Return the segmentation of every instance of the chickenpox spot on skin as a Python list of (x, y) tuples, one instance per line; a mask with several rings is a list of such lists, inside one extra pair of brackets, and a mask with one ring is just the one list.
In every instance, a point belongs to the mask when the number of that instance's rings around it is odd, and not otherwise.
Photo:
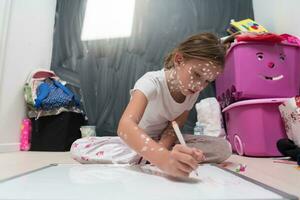
[(144, 146), (141, 150), (141, 152), (143, 152), (147, 151), (148, 147), (146, 146)]
[(151, 139), (147, 138), (146, 137), (145, 144), (149, 144), (148, 143), (150, 140)]
[(157, 150), (159, 151), (163, 151), (165, 149), (161, 147)]

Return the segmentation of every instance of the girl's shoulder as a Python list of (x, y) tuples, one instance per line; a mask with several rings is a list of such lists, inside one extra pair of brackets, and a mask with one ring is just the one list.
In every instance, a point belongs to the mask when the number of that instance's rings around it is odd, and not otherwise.
[(163, 70), (159, 70), (157, 71), (150, 71), (145, 73), (141, 78), (142, 80), (142, 78), (145, 79), (149, 79), (155, 81), (162, 81), (164, 78), (164, 72)]

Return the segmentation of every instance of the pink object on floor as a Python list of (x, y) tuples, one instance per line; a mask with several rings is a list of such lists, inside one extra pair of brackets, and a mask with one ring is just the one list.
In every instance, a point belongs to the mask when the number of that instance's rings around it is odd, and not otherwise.
[(287, 43), (257, 42), (237, 42), (239, 43), (234, 43), (228, 51), (225, 62), (224, 72), (216, 79), (216, 87), (217, 97), (223, 108), (238, 100), (264, 98), (279, 98), (292, 97), (298, 95), (300, 87), (300, 68), (299, 64), (300, 54), (300, 47), (296, 44)]
[(28, 151), (30, 148), (30, 144), (31, 128), (31, 123), (30, 119), (26, 118), (27, 119), (23, 119), (21, 128), (20, 145), (20, 150), (23, 151)]
[(285, 131), (283, 123), (281, 119), (278, 107), (282, 102), (288, 100), (285, 98), (279, 98), (277, 99), (264, 99), (246, 100), (234, 103), (227, 107), (222, 111), (225, 115), (226, 126), (227, 130), (227, 138), (232, 145), (234, 151), (240, 155), (255, 156), (282, 156), (280, 152), (277, 149), (276, 144), (279, 139), (287, 137)]

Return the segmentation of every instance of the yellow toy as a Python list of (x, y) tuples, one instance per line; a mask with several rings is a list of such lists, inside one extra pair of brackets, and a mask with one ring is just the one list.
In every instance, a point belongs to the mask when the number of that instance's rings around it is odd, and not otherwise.
[(256, 22), (251, 19), (247, 19), (239, 21), (231, 20), (230, 25), (230, 26), (227, 30), (228, 33), (231, 34), (238, 32), (251, 32), (260, 33), (264, 33), (269, 32), (261, 25), (260, 25)]

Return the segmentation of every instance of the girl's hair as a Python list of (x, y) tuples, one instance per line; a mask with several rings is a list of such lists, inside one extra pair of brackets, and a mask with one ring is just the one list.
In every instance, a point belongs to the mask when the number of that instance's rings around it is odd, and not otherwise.
[(176, 52), (178, 52), (182, 54), (184, 59), (198, 59), (207, 61), (211, 61), (220, 66), (223, 68), (226, 49), (225, 45), (223, 44), (222, 43), (218, 37), (211, 33), (202, 33), (200, 34), (194, 35), (190, 37), (185, 41), (180, 44), (170, 53), (166, 56), (164, 62), (164, 66), (166, 69), (170, 69), (174, 66), (173, 62), (173, 58)]

